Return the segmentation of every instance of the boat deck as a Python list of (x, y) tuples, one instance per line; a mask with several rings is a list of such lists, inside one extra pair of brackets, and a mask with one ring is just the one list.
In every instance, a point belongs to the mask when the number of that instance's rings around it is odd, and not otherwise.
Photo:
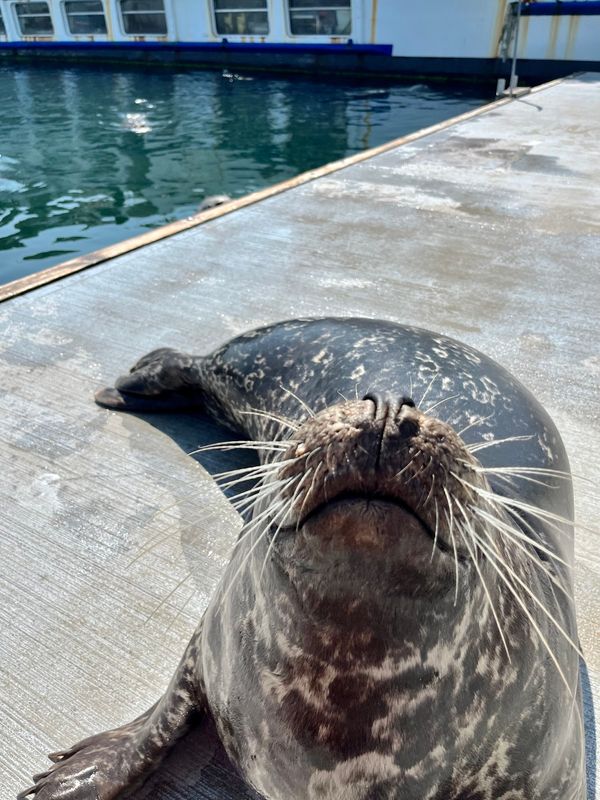
[[(110, 382), (145, 351), (165, 344), (204, 353), (236, 333), (270, 321), (305, 315), (361, 315), (395, 320), (440, 331), (479, 348), (513, 371), (546, 406), (564, 437), (575, 474), (578, 531), (575, 580), (580, 632), (591, 686), (586, 689), (590, 798), (594, 797), (596, 743), (591, 699), (600, 700), (600, 552), (597, 535), (600, 506), (600, 328), (598, 324), (600, 243), (600, 74), (588, 74), (547, 85), (516, 101), (495, 103), (481, 112), (352, 161), (347, 167), (321, 170), (237, 208), (212, 212), (187, 230), (150, 235), (158, 241), (136, 249), (112, 248), (93, 260), (104, 262), (8, 300), (0, 308), (0, 465), (4, 477), (0, 484), (0, 728), (0, 799), (9, 800), (46, 766), (45, 755), (91, 733), (129, 720), (153, 703), (164, 687), (223, 570), (238, 528), (237, 517), (208, 474), (230, 462), (225, 455), (199, 461), (186, 454), (201, 444), (219, 439), (223, 433), (198, 415), (117, 415), (93, 405), (94, 388)], [(158, 799), (201, 798), (228, 800), (253, 797), (232, 771), (211, 730), (201, 729), (186, 740), (137, 797)]]

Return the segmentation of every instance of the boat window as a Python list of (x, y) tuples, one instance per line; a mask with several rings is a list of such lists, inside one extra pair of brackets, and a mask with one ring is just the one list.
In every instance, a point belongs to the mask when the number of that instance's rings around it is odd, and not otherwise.
[(15, 5), (20, 31), (22, 35), (49, 35), (53, 34), (53, 26), (48, 3), (46, 2), (17, 2)]
[(107, 34), (107, 29), (103, 6), (101, 0), (66, 0), (65, 4), (65, 10), (70, 33), (75, 34)]
[(120, 5), (125, 34), (158, 35), (167, 33), (167, 24), (163, 0), (121, 0)]
[(0, 10), (0, 35), (5, 35), (6, 31), (2, 15), (2, 13)]
[(351, 35), (351, 0), (289, 0), (290, 29), (293, 35)]
[(218, 34), (265, 35), (269, 33), (269, 26), (267, 6), (267, 0), (214, 0), (215, 25)]

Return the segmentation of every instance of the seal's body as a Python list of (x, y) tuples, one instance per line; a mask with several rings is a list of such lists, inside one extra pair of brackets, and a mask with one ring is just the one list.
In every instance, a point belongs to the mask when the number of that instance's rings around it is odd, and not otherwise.
[(204, 359), (162, 349), (145, 356), (114, 388), (99, 392), (97, 402), (111, 408), (148, 411), (198, 405), (258, 442), (263, 451), (259, 485), (248, 493), (252, 508), (228, 569), (162, 700), (131, 725), (87, 739), (71, 750), (51, 756), (57, 763), (26, 792), (44, 800), (120, 797), (143, 779), (203, 708), (212, 714), (226, 749), (249, 783), (272, 800), (585, 800), (583, 740), (578, 679), (577, 638), (570, 580), (573, 505), (567, 458), (555, 427), (535, 399), (503, 368), (464, 344), (420, 330), (378, 321), (324, 319), (283, 322), (239, 337)]

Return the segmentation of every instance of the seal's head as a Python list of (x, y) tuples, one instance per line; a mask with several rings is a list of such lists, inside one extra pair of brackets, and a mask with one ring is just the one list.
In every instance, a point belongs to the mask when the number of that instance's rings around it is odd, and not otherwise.
[(291, 440), (279, 476), (284, 510), (273, 524), (274, 550), (285, 557), (282, 561), (292, 566), (297, 580), (309, 572), (312, 583), (320, 572), (327, 575), (327, 584), (338, 592), (340, 584), (375, 583), (389, 596), (426, 597), (431, 604), (432, 594), (454, 594), (458, 584), (468, 579), (471, 545), (468, 539), (469, 511), (479, 490), (487, 491), (486, 479), (477, 471), (478, 464), (454, 430), (447, 424), (418, 410), (411, 398), (391, 398), (373, 392), (360, 400), (332, 405), (304, 422)]

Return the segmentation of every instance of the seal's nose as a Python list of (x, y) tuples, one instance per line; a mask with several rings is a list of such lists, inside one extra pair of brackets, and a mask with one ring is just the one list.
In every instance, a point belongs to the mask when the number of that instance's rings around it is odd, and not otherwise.
[(415, 404), (413, 400), (406, 396), (396, 397), (388, 393), (382, 392), (369, 392), (361, 399), (365, 401), (371, 401), (375, 407), (375, 421), (390, 419), (395, 420), (402, 412), (404, 408), (415, 408)]

